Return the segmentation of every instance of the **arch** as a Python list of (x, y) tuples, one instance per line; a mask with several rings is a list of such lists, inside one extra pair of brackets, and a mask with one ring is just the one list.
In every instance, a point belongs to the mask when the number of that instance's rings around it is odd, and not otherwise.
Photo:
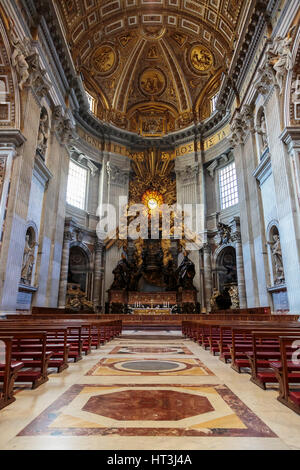
[(277, 219), (274, 219), (269, 222), (269, 223), (266, 230), (266, 237), (267, 241), (271, 241), (270, 238), (270, 237), (272, 233), (272, 229), (275, 227), (277, 228), (278, 234), (279, 232), (279, 223)]
[(235, 249), (235, 244), (231, 242), (229, 243), (221, 246), (217, 248), (213, 255), (212, 260), (212, 265), (213, 269), (216, 269), (217, 264), (217, 260), (220, 254), (225, 248), (230, 247), (231, 247)]
[(219, 248), (217, 255), (215, 252), (214, 259), (215, 268), (217, 279), (216, 279), (219, 292), (223, 292), (225, 288), (231, 285), (237, 285), (237, 277), (236, 254), (236, 250), (233, 244), (228, 244)]
[(25, 225), (24, 242), (24, 248), (22, 265), (20, 279), (21, 283), (25, 285), (32, 285), (32, 281), (34, 277), (34, 273), (36, 264), (36, 259), (38, 243), (38, 231), (37, 227), (35, 223), (30, 221)]
[(284, 268), (281, 250), (280, 239), (280, 235), (279, 224), (277, 220), (273, 220), (268, 224), (267, 231), (267, 241), (268, 251), (269, 267), (271, 284), (272, 286), (284, 284), (285, 282)]
[(197, 117), (200, 121), (204, 120), (210, 117), (211, 112), (210, 107), (210, 102), (213, 97), (219, 90), (221, 81), (221, 77), (224, 72), (224, 68), (220, 68), (212, 78), (203, 89), (200, 93), (194, 106), (194, 111)]
[(68, 273), (68, 284), (76, 284), (80, 286), (80, 290), (86, 293), (87, 292), (88, 274), (91, 270), (91, 255), (90, 251), (87, 246), (80, 242), (73, 242), (70, 246), (70, 251)]

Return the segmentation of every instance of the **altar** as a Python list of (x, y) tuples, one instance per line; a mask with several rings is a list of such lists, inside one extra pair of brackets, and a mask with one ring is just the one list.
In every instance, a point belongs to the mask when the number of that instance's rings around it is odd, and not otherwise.
[(171, 309), (169, 308), (135, 308), (133, 312), (134, 312), (134, 315), (171, 315)]

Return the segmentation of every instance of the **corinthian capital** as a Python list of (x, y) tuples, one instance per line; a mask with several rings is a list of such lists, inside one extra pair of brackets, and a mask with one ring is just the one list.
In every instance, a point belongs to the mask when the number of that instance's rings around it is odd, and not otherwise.
[(246, 135), (246, 131), (247, 127), (245, 123), (243, 115), (239, 111), (235, 116), (231, 124), (231, 135), (229, 136), (229, 140), (233, 147), (235, 147), (244, 143)]
[(268, 60), (266, 60), (264, 64), (260, 67), (258, 69), (256, 77), (254, 83), (254, 87), (258, 92), (259, 93), (263, 95), (267, 95), (274, 84), (275, 83), (274, 78), (274, 73), (272, 65), (270, 64)]
[(124, 170), (113, 164), (109, 162), (107, 164), (107, 172), (110, 183), (114, 185), (123, 187), (124, 186), (128, 183), (129, 176), (129, 172), (128, 170)]
[(188, 165), (186, 166), (182, 169), (178, 169), (176, 173), (180, 181), (184, 184), (188, 184), (192, 182), (197, 176), (199, 172), (199, 164), (197, 163), (192, 164), (194, 165)]
[(51, 87), (51, 83), (46, 76), (47, 72), (41, 68), (38, 54), (34, 53), (26, 59), (29, 67), (29, 83), (38, 97), (42, 98), (47, 95)]

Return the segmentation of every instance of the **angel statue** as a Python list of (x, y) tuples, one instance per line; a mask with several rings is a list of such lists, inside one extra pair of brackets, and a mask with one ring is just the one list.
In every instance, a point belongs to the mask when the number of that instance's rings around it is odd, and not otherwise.
[(292, 70), (293, 66), (293, 62), (292, 55), (291, 46), (293, 39), (290, 33), (286, 38), (280, 36), (274, 39), (274, 45), (269, 51), (270, 62), (276, 74), (276, 81), (279, 87), (280, 93), (281, 95), (283, 87), (283, 83), (286, 72)]
[(41, 156), (45, 157), (49, 135), (49, 120), (48, 116), (47, 111), (43, 108), (41, 112), (39, 130), (38, 134), (37, 149)]
[(30, 75), (29, 72), (29, 65), (26, 58), (30, 55), (31, 51), (30, 41), (29, 38), (24, 38), (22, 42), (16, 35), (14, 31), (11, 28), (10, 34), (10, 38), (13, 51), (11, 56), (12, 66), (16, 68), (19, 80), (19, 88), (22, 92), (24, 86), (26, 83)]

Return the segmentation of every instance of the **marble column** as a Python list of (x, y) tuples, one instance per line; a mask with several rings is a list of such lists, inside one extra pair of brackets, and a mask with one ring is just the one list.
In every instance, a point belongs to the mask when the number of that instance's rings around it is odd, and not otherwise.
[(211, 312), (211, 307), (210, 302), (212, 295), (212, 272), (211, 253), (212, 253), (210, 245), (207, 243), (203, 245), (203, 256), (204, 278), (204, 286), (205, 300), (206, 312), (209, 313)]
[(100, 305), (103, 309), (102, 300), (102, 293), (103, 271), (103, 258), (104, 246), (103, 242), (97, 240), (94, 245), (95, 249), (94, 273), (93, 301), (94, 309), (96, 312)]
[[(175, 161), (175, 167), (177, 183), (177, 204), (181, 205), (183, 210), (187, 211), (185, 214), (191, 223), (189, 228), (198, 235), (202, 235), (204, 229), (203, 224), (203, 215), (198, 211), (202, 209), (200, 202), (202, 202), (201, 194), (202, 188), (202, 183), (200, 184), (203, 175), (195, 153), (191, 153), (182, 157), (177, 157)], [(200, 261), (200, 251), (196, 249), (190, 250), (189, 259), (195, 264), (196, 274), (194, 281), (194, 285), (198, 291), (197, 296), (197, 301), (201, 302)], [(182, 259), (180, 255), (179, 260), (179, 265)]]
[(240, 221), (238, 217), (235, 217), (231, 224), (232, 230), (232, 234), (231, 238), (235, 245), (236, 255), (237, 276), (238, 282), (239, 298), (240, 304), (240, 308), (247, 308), (247, 300), (245, 280), (243, 253), (242, 241), (240, 229)]
[(69, 260), (70, 254), (70, 245), (73, 239), (73, 235), (71, 231), (66, 231), (64, 234), (64, 239), (62, 255), (61, 266), (60, 282), (59, 286), (59, 290), (58, 307), (61, 308), (65, 308), (66, 304), (67, 285), (68, 281)]

